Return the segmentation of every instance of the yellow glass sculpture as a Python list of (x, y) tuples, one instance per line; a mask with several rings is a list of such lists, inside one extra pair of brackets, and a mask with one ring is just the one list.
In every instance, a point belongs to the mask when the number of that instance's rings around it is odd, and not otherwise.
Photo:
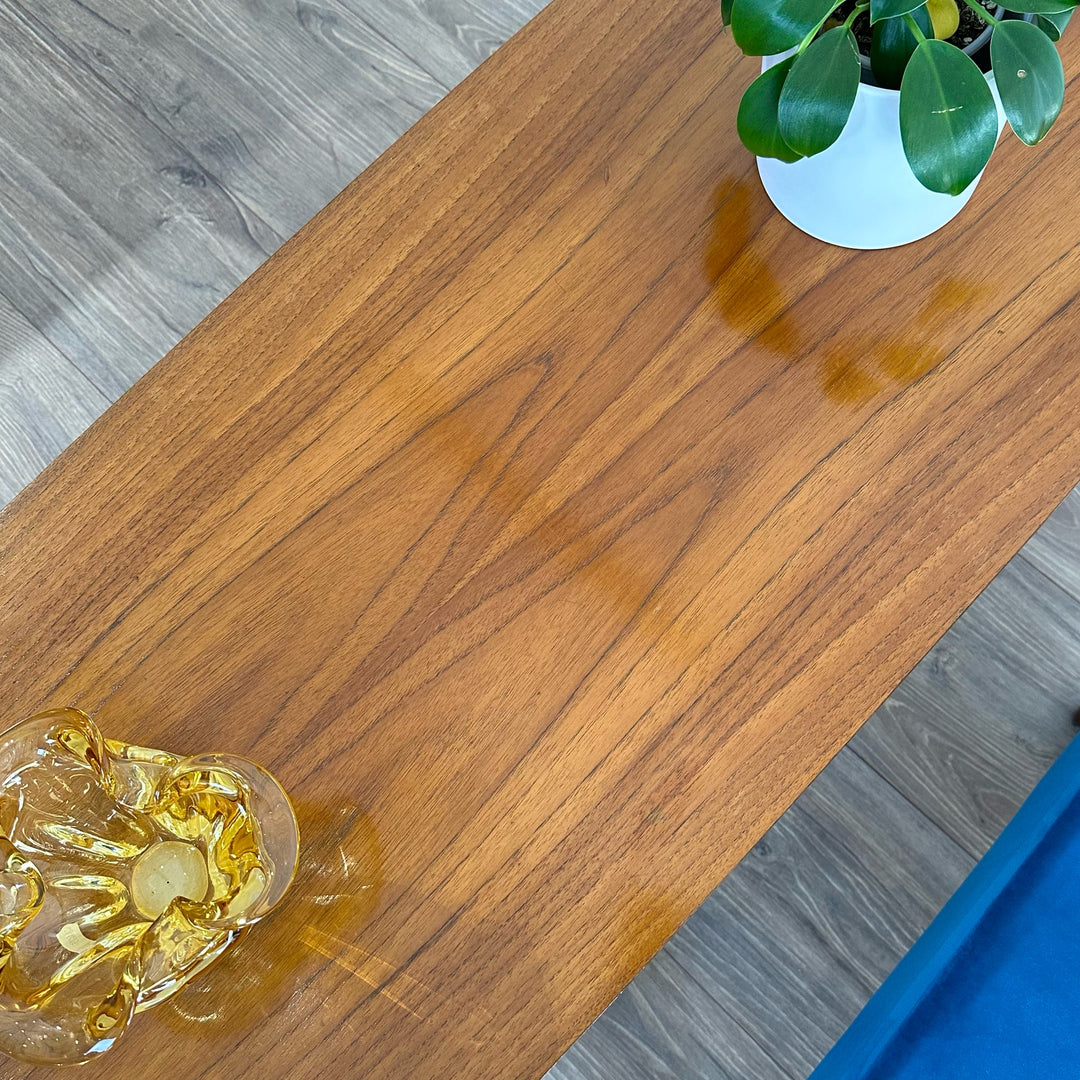
[(298, 830), (287, 796), (269, 773), (244, 758), (211, 754), (187, 758), (104, 739), (91, 719), (75, 709), (62, 709), (30, 717), (0, 735), (0, 1051), (35, 1064), (75, 1064), (109, 1049), (125, 1030), (133, 1014), (164, 1001), (204, 969), (281, 899), (293, 876), (298, 854)]

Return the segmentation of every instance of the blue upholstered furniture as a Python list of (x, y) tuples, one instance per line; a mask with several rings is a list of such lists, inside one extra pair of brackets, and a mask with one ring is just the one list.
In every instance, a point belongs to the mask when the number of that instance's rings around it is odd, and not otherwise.
[(811, 1077), (815, 1080), (1080, 1080), (1080, 736), (1055, 763), (984, 858), (890, 976)]

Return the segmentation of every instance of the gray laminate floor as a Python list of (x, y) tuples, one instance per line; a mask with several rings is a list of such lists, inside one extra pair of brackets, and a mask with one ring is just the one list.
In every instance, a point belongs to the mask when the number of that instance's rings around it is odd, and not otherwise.
[[(544, 0), (0, 0), (0, 505), (11, 497), (289, 235), (539, 8)], [(762, 1080), (805, 1077), (997, 834), (1069, 738), (1080, 695), (1080, 494), (1078, 489), (980, 597), (830, 766), (603, 1015), (550, 1071), (551, 1080), (699, 1077)]]

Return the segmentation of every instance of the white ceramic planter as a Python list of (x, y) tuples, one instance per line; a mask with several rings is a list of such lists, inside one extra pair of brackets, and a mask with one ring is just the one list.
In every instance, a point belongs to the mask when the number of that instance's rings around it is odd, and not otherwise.
[[(982, 173), (958, 197), (928, 191), (916, 180), (904, 156), (899, 123), (899, 92), (860, 83), (849, 121), (838, 140), (824, 152), (789, 164), (775, 159), (758, 158), (758, 169), (763, 185), (777, 209), (802, 231), (834, 245), (862, 249), (877, 249), (898, 246), (923, 238), (947, 224), (966, 205)], [(999, 136), (1006, 120), (992, 73), (986, 76), (998, 108)], [(769, 68), (790, 53), (763, 58), (762, 70)]]

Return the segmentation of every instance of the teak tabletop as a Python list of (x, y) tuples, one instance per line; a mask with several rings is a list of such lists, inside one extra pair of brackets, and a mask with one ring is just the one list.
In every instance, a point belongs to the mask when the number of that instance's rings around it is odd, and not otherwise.
[[(305, 852), (290, 898), (233, 953), (176, 999), (141, 1017), (115, 1051), (79, 1075), (122, 1078), (537, 1078), (743, 855), (1080, 478), (1076, 207), (1080, 188), (1077, 94), (1041, 148), (1005, 136), (970, 206), (936, 238), (894, 251), (857, 255), (804, 237), (770, 208), (735, 131), (736, 102), (755, 71), (721, 30), (718, 0), (555, 0), (223, 303), (0, 516), (0, 674), (6, 719), (68, 702), (92, 712), (107, 735), (181, 752), (238, 751), (270, 766), (296, 798)], [(1064, 45), (1066, 70), (1080, 69), (1076, 37)], [(7, 1061), (0, 1078), (32, 1073)]]

